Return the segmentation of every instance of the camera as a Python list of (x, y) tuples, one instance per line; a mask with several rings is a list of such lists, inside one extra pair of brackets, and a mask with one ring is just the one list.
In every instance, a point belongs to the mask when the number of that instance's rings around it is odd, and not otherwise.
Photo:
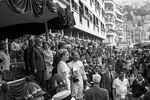
[(79, 80), (78, 76), (73, 76), (72, 79), (73, 77), (73, 82), (78, 82)]

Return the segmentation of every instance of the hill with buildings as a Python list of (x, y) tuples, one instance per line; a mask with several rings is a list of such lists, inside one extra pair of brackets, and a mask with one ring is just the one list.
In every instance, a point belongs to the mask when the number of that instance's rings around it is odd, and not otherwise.
[(124, 16), (126, 24), (126, 32), (128, 36), (126, 37), (130, 36), (131, 38), (132, 43), (140, 42), (146, 39), (148, 31), (150, 31), (150, 18), (149, 20), (150, 14), (150, 0), (123, 0), (119, 1), (121, 0), (115, 0), (117, 1), (116, 3), (123, 8)]

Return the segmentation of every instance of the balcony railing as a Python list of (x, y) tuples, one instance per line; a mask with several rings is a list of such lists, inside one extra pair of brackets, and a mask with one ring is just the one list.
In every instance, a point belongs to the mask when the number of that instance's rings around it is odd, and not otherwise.
[(104, 0), (107, 1), (112, 1), (113, 2), (115, 0)]
[(112, 8), (105, 8), (105, 11), (114, 11), (114, 9)]

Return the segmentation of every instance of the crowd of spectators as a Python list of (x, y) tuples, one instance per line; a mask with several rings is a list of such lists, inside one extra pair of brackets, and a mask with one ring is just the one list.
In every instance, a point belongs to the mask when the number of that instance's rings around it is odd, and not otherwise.
[[(139, 56), (137, 52), (138, 57), (136, 56), (136, 52), (131, 51), (130, 49), (124, 50), (117, 50), (113, 47), (109, 47), (104, 44), (100, 41), (93, 42), (95, 41), (84, 40), (66, 36), (62, 36), (61, 34), (57, 34), (53, 35), (49, 35), (47, 42), (44, 35), (36, 36), (27, 35), (21, 38), (10, 41), (9, 39), (8, 45), (9, 47), (6, 51), (5, 43), (1, 42), (0, 46), (1, 51), (1, 55), (5, 57), (0, 59), (11, 63), (1, 63), (4, 68), (1, 67), (1, 73), (5, 72), (1, 78), (2, 81), (4, 79), (9, 81), (29, 75), (34, 76), (34, 80), (44, 89), (51, 94), (54, 100), (61, 97), (61, 93), (64, 93), (66, 100), (70, 100), (73, 96), (74, 99), (82, 99), (84, 91), (90, 87), (94, 84), (92, 75), (96, 75), (99, 79), (98, 82), (100, 87), (104, 88), (108, 91), (109, 99), (112, 100), (121, 100), (116, 98), (122, 98), (125, 100), (127, 93), (126, 88), (132, 88), (132, 83), (135, 83), (136, 76), (138, 75), (139, 71), (143, 70), (141, 76), (145, 70), (140, 66), (146, 66), (141, 62), (146, 60), (141, 60), (144, 56)], [(123, 91), (121, 95), (118, 93), (116, 97), (114, 97), (114, 88), (116, 91)], [(146, 89), (140, 94), (140, 98), (147, 90), (144, 86), (148, 87), (145, 84), (142, 88)], [(117, 86), (119, 83), (121, 87), (125, 87), (121, 90), (117, 90), (118, 88)], [(8, 51), (9, 49), (9, 54), (3, 52)], [(13, 77), (9, 80), (6, 78), (11, 77), (9, 76)], [(121, 79), (124, 85), (120, 84)], [(12, 74), (8, 71), (11, 70)], [(20, 69), (19, 71), (15, 69)], [(143, 79), (146, 77), (142, 78)]]

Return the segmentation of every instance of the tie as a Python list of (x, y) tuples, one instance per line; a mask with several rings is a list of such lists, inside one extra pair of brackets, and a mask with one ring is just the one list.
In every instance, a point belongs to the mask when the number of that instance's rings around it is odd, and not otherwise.
[(112, 83), (113, 79), (111, 71), (109, 71), (109, 76)]

